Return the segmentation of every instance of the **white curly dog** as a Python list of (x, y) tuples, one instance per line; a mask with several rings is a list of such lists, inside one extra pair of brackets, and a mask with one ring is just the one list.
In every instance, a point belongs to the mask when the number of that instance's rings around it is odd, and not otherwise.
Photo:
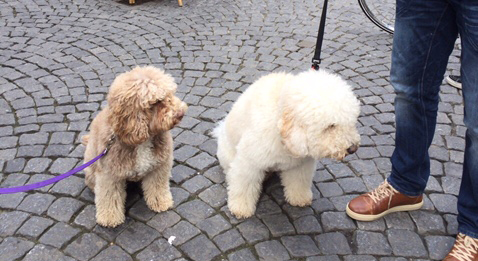
[(217, 156), (225, 173), (228, 186), (228, 206), (232, 214), (240, 218), (247, 218), (254, 214), (261, 191), (266, 172), (279, 171), (286, 201), (294, 206), (304, 206), (312, 204), (312, 181), (316, 166), (316, 159), (329, 158), (341, 160), (347, 155), (356, 152), (360, 139), (356, 125), (360, 110), (359, 102), (346, 82), (337, 76), (322, 70), (318, 71), (310, 70), (296, 75), (285, 73), (272, 73), (261, 78), (251, 85), (238, 99), (227, 116), (214, 130), (214, 134), (218, 141)]

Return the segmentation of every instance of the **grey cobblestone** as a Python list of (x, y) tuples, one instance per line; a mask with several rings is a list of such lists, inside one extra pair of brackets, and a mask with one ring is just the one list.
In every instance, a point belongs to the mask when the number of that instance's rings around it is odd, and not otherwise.
[(130, 226), (125, 229), (116, 239), (116, 243), (121, 247), (131, 254), (139, 250), (144, 248), (160, 236), (159, 232), (148, 226), (141, 223), (135, 222)]
[[(319, 160), (313, 186), (314, 199), (310, 207), (293, 207), (285, 201), (282, 184), (277, 176), (266, 181), (254, 216), (248, 219), (236, 219), (228, 210), (226, 177), (216, 158), (217, 143), (210, 133), (241, 94), (259, 77), (270, 72), (288, 71), (296, 73), (308, 69), (317, 29), (311, 21), (318, 19), (319, 3), (294, 0), (260, 1), (201, 0), (184, 2), (184, 7), (178, 9), (177, 2), (139, 1), (133, 6), (113, 1), (84, 1), (74, 4), (63, 1), (17, 0), (0, 2), (0, 126), (0, 186), (8, 187), (35, 183), (65, 172), (82, 163), (85, 147), (81, 144), (81, 136), (87, 133), (92, 120), (105, 105), (108, 89), (117, 75), (134, 67), (154, 64), (172, 74), (178, 84), (177, 95), (188, 103), (189, 109), (179, 126), (171, 129), (175, 146), (171, 185), (174, 207), (164, 213), (155, 213), (146, 206), (140, 189), (128, 190), (125, 224), (113, 229), (97, 226), (95, 218), (94, 194), (85, 185), (83, 172), (33, 192), (0, 195), (0, 252), (10, 248), (8, 254), (27, 261), (57, 260), (225, 260), (294, 259), (311, 261), (364, 260), (396, 261), (441, 259), (457, 233), (456, 202), (461, 180), (466, 129), (463, 122), (464, 110), (461, 92), (445, 84), (441, 88), (437, 130), (430, 149), (431, 175), (424, 196), (425, 203), (421, 210), (408, 213), (395, 213), (373, 222), (353, 222), (344, 213), (346, 204), (357, 195), (376, 188), (391, 172), (390, 158), (394, 143), (394, 91), (389, 82), (390, 56), (393, 37), (382, 32), (371, 23), (353, 0), (335, 1), (329, 4), (330, 19), (326, 29), (323, 67), (340, 75), (351, 84), (362, 105), (359, 120), (361, 146), (356, 154), (347, 156), (342, 163), (327, 159)], [(459, 71), (459, 48), (455, 48), (449, 62), (449, 74)], [(172, 246), (167, 241), (170, 236), (176, 236)], [(13, 241), (18, 241), (18, 248), (8, 247)]]

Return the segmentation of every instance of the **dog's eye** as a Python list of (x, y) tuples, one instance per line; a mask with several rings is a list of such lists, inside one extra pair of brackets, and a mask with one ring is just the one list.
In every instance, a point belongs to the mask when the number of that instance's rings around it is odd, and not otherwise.
[(153, 107), (156, 106), (162, 103), (160, 102), (162, 101), (158, 100), (150, 105)]

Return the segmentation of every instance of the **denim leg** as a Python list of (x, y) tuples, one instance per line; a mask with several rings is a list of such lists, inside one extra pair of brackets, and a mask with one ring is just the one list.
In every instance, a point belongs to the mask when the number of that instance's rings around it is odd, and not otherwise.
[(391, 158), (392, 166), (392, 171), (388, 180), (391, 185), (400, 192), (410, 196), (416, 196), (422, 194), (426, 186), (430, 173), (430, 162), (428, 150), (434, 136), (439, 98), (439, 90), (448, 61), (449, 56), (452, 52), (458, 31), (455, 14), (447, 0), (431, 0), (425, 1), (403, 0), (397, 0), (395, 27), (392, 56), (391, 81), (396, 93), (395, 104), (396, 130), (395, 149)]
[(459, 231), (464, 234), (474, 238), (478, 238), (478, 1), (455, 1), (454, 6), (457, 11), (457, 21), (460, 32), (462, 47), (461, 74), (463, 90), (463, 95), (465, 108), (464, 113), (464, 122), (467, 128), (462, 181), (458, 198), (458, 217)]

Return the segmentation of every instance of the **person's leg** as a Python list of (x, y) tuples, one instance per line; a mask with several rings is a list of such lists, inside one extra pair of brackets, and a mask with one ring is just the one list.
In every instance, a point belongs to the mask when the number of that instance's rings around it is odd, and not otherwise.
[(449, 56), (452, 52), (458, 31), (455, 19), (455, 13), (446, 0), (415, 1), (411, 0), (397, 0), (395, 27), (392, 57), (391, 80), (397, 94), (395, 102), (396, 126), (396, 147), (392, 157), (392, 172), (388, 180), (373, 191), (353, 199), (346, 207), (347, 214), (352, 218), (363, 221), (370, 221), (392, 212), (419, 209), (423, 204), (422, 195), (430, 174), (430, 163), (428, 151), (434, 135), (439, 98), (439, 87), (442, 82)]
[(466, 137), (462, 181), (458, 198), (458, 234), (454, 245), (449, 254), (445, 257), (444, 261), (473, 261), (478, 260), (478, 2), (474, 1), (452, 1), (455, 10), (457, 14), (457, 22), (460, 33), (462, 47), (461, 58), (461, 74), (464, 103), (464, 122), (467, 128)]
[(430, 173), (430, 162), (428, 150), (434, 136), (439, 99), (439, 88), (442, 82), (449, 56), (453, 50), (458, 31), (455, 12), (448, 2), (444, 0), (423, 1), (402, 1), (408, 3), (402, 10), (398, 5), (402, 0), (397, 0), (397, 12), (392, 55), (391, 82), (396, 92), (395, 104), (396, 130), (395, 149), (391, 159), (392, 165), (392, 171), (388, 181), (392, 187), (400, 192), (409, 196), (417, 196), (422, 194), (426, 186)]
[(463, 94), (465, 110), (464, 111), (464, 122), (467, 128), (466, 135), (466, 144), (464, 158), (462, 182), (458, 199), (458, 212), (459, 232), (478, 239), (478, 2), (474, 1), (463, 1), (457, 4), (458, 22), (460, 30), (462, 49), (462, 63), (461, 72), (463, 88)]

